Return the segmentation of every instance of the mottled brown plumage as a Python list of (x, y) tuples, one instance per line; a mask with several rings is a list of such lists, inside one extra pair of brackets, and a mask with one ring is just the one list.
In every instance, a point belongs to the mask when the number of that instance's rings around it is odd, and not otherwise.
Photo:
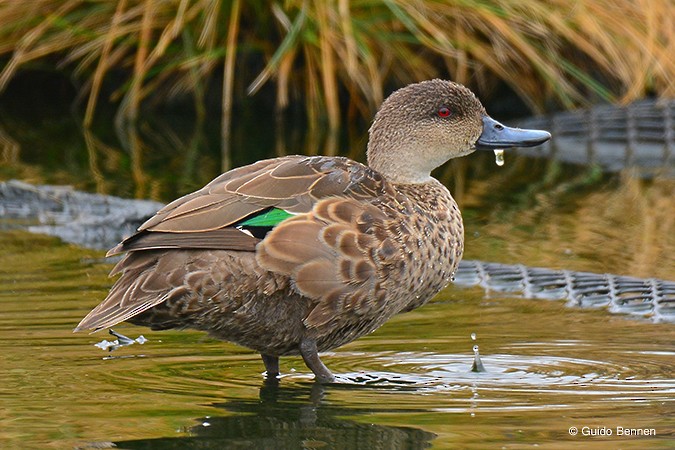
[[(301, 354), (320, 382), (334, 379), (316, 353), (338, 347), (378, 328), (395, 314), (421, 306), (449, 283), (463, 252), (463, 227), (459, 209), (447, 189), (429, 175), (431, 170), (451, 158), (467, 154), (479, 147), (492, 148), (517, 144), (535, 145), (549, 138), (546, 132), (509, 129), (491, 120), (471, 91), (457, 84), (438, 79), (411, 85), (392, 94), (383, 104), (371, 128), (368, 155), (369, 167), (345, 158), (290, 156), (262, 161), (226, 172), (198, 191), (170, 203), (139, 228), (139, 232), (112, 249), (108, 254), (127, 253), (111, 273), (121, 275), (105, 300), (84, 318), (75, 330), (108, 328), (124, 320), (156, 329), (191, 328), (205, 331), (214, 336), (261, 352), (269, 376), (278, 374), (278, 356)], [(275, 208), (294, 215), (271, 227), (248, 227), (247, 220)]]

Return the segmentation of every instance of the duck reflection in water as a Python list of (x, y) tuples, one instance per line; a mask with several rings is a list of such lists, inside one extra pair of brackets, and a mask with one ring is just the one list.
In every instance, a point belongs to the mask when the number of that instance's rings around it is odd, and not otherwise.
[(374, 410), (351, 408), (323, 401), (330, 389), (353, 389), (348, 385), (326, 387), (319, 383), (304, 386), (280, 387), (277, 379), (268, 379), (261, 388), (259, 399), (234, 399), (224, 403), (216, 403), (211, 406), (228, 411), (230, 415), (218, 417), (207, 417), (196, 419), (199, 424), (187, 429), (187, 436), (168, 438), (147, 439), (115, 442), (117, 448), (134, 449), (159, 448), (166, 449), (203, 449), (216, 448), (287, 449), (310, 448), (353, 449), (421, 449), (430, 447), (435, 434), (417, 428), (388, 426), (346, 419), (354, 416), (371, 414)]

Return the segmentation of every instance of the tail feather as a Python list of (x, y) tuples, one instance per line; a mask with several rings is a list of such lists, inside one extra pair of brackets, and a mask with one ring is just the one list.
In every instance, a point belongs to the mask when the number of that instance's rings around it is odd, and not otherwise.
[(126, 321), (143, 312), (165, 301), (174, 295), (184, 291), (180, 286), (165, 285), (162, 289), (156, 283), (153, 289), (153, 283), (145, 283), (149, 279), (160, 276), (155, 271), (161, 252), (133, 252), (128, 254), (117, 266), (122, 275), (113, 286), (105, 300), (84, 317), (73, 331), (92, 330), (94, 332), (117, 325), (121, 322)]

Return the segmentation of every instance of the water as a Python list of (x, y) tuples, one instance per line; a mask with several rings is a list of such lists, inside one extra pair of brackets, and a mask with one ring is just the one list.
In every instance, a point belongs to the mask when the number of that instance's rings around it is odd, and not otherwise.
[[(120, 326), (116, 331), (134, 339), (142, 333), (149, 341), (107, 353), (93, 346), (108, 334), (71, 334), (74, 324), (104, 295), (110, 283), (106, 276), (110, 266), (98, 252), (65, 245), (49, 238), (14, 232), (0, 234), (0, 306), (0, 352), (3, 370), (0, 374), (4, 414), (0, 418), (0, 439), (5, 447), (82, 447), (89, 443), (118, 442), (122, 448), (222, 448), (226, 445), (256, 448), (421, 448), (429, 444), (437, 448), (482, 448), (499, 444), (554, 446), (582, 442), (585, 446), (634, 448), (667, 447), (675, 442), (675, 378), (673, 374), (675, 327), (608, 315), (605, 311), (570, 309), (560, 303), (485, 296), (481, 289), (447, 289), (426, 307), (398, 317), (374, 333), (323, 357), (338, 376), (339, 384), (322, 387), (313, 384), (308, 370), (299, 358), (282, 358), (280, 385), (265, 385), (261, 359), (245, 349), (214, 341), (197, 332), (153, 332), (135, 326)], [(571, 437), (567, 431), (571, 427), (655, 428), (656, 437)], [(478, 336), (485, 372), (472, 372), (472, 332)]]
[[(675, 327), (598, 310), (567, 308), (563, 302), (514, 298), (477, 288), (450, 287), (421, 309), (397, 317), (374, 333), (322, 357), (338, 378), (339, 384), (317, 386), (300, 358), (282, 358), (279, 384), (264, 382), (261, 358), (248, 350), (189, 331), (156, 332), (126, 324), (114, 330), (134, 340), (142, 335), (148, 340), (108, 352), (94, 346), (111, 335), (71, 333), (78, 321), (104, 297), (112, 282), (106, 277), (112, 263), (103, 258), (104, 252), (64, 244), (56, 239), (19, 231), (5, 222), (0, 239), (0, 448), (101, 448), (114, 444), (121, 448), (375, 448), (559, 448), (582, 444), (586, 448), (673, 448), (675, 441)], [(643, 180), (628, 173), (612, 177), (587, 169), (509, 155), (509, 165), (496, 169), (490, 154), (467, 157), (439, 173), (462, 204), (467, 230), (467, 258), (567, 269), (675, 279), (672, 179)], [(180, 181), (158, 171), (157, 166), (179, 168), (188, 156), (179, 153), (164, 161), (147, 161), (135, 169), (127, 152), (114, 149), (99, 154), (105, 163), (106, 181), (98, 181), (77, 148), (69, 148), (64, 169), (52, 170), (46, 160), (61, 161), (58, 151), (46, 152), (44, 162), (30, 155), (38, 150), (28, 148), (0, 173), (36, 182), (55, 182), (72, 179), (82, 189), (165, 200), (218, 172), (216, 157), (207, 152), (192, 156), (204, 173)], [(479, 345), (484, 372), (473, 372), (474, 345)], [(648, 430), (645, 436), (626, 436), (622, 429)]]

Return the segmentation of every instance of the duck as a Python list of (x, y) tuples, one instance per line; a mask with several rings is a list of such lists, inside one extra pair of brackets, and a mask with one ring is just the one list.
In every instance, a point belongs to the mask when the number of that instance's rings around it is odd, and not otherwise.
[(280, 377), (279, 357), (300, 355), (318, 383), (331, 383), (337, 379), (318, 356), (376, 330), (393, 316), (422, 306), (450, 283), (463, 253), (464, 231), (460, 209), (447, 188), (430, 174), (448, 160), (478, 151), (537, 146), (552, 137), (547, 131), (510, 128), (491, 118), (473, 92), (457, 82), (435, 79), (407, 85), (391, 93), (376, 113), (368, 134), (367, 165), (342, 157), (292, 155), (263, 160), (225, 172), (203, 187), (166, 205), (128, 237), (108, 252), (107, 256), (125, 254), (110, 273), (119, 276), (105, 299), (82, 319), (74, 331), (106, 329), (125, 321), (157, 330), (186, 329), (202, 330), (214, 338), (238, 344), (261, 354), (267, 379)]

